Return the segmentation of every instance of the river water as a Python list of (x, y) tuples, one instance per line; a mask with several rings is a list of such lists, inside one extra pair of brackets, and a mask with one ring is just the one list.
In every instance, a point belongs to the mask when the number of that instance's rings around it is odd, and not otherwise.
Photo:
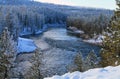
[(32, 37), (32, 38), (39, 49), (41, 49), (42, 54), (43, 56), (41, 64), (41, 73), (46, 77), (56, 75), (56, 74), (61, 75), (67, 72), (71, 71), (71, 67), (72, 67), (76, 66), (74, 64), (74, 59), (77, 53), (81, 52), (82, 53), (84, 57), (88, 55), (87, 54), (91, 51), (94, 50), (94, 52), (98, 55), (99, 55), (100, 47), (95, 45), (90, 44), (83, 42), (81, 38), (78, 38), (73, 36), (69, 36), (67, 33), (66, 29), (64, 28), (52, 28), (54, 29), (49, 29), (49, 30), (45, 32), (41, 35), (37, 37)]
[(74, 36), (71, 36), (67, 34), (67, 30), (64, 28), (53, 28), (55, 29), (51, 29), (47, 31), (43, 34), (43, 37), (46, 38), (47, 43), (48, 43), (53, 46), (57, 46), (55, 47), (68, 50), (72, 50), (78, 52), (76, 51), (80, 52), (80, 50), (83, 54), (86, 53), (87, 53), (88, 55), (89, 51), (94, 50), (97, 55), (99, 55), (100, 47), (95, 45), (83, 42), (81, 38), (78, 38)]

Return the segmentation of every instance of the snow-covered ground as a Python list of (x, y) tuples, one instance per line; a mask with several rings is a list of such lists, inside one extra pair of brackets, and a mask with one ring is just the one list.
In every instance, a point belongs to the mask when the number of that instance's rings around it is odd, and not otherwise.
[(48, 78), (43, 78), (46, 79), (120, 79), (120, 66), (114, 67), (108, 66), (110, 67), (102, 68), (91, 69), (87, 71), (82, 73), (83, 72), (78, 72), (78, 71), (71, 73), (66, 73), (65, 75), (59, 76), (58, 75)]
[[(30, 31), (22, 31), (20, 34), (20, 36), (25, 36), (34, 34)], [(36, 30), (35, 34), (42, 34), (44, 30), (43, 29), (41, 29), (37, 31)]]
[(85, 42), (98, 45), (101, 45), (103, 41), (104, 37), (105, 36), (99, 35), (97, 36), (94, 37), (94, 38), (86, 40), (82, 40)]
[[(44, 24), (42, 29), (37, 29), (33, 28), (35, 29), (35, 33), (33, 34), (41, 34), (49, 28), (58, 28), (65, 27), (65, 24), (60, 24), (57, 23), (53, 24)], [(32, 30), (31, 29), (27, 27), (28, 28), (24, 28), (20, 34), (20, 36), (24, 36), (31, 35), (34, 33), (30, 31)]]
[(84, 34), (84, 31), (80, 30), (75, 27), (71, 27), (71, 26), (67, 28), (68, 30), (68, 32), (75, 34)]
[(18, 41), (18, 48), (17, 46), (18, 53), (29, 52), (27, 53), (32, 52), (36, 49), (36, 45), (35, 45), (33, 40), (29, 39), (21, 38), (19, 36)]

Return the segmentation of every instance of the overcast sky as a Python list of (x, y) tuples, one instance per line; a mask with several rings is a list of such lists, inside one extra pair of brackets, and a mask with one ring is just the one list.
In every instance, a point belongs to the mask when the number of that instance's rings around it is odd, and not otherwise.
[(89, 7), (102, 8), (111, 9), (115, 9), (116, 7), (116, 5), (115, 0), (35, 0), (37, 1), (50, 3), (61, 4), (66, 5), (79, 6)]

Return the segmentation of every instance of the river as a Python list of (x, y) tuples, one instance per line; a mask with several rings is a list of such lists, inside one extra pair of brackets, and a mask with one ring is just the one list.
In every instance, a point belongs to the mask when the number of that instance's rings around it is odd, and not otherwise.
[(41, 51), (43, 56), (42, 55), (41, 68), (41, 73), (46, 77), (56, 75), (56, 74), (61, 75), (67, 72), (71, 71), (70, 67), (75, 67), (74, 62), (75, 55), (80, 52), (82, 53), (84, 57), (87, 56), (88, 53), (92, 50), (94, 50), (97, 55), (99, 55), (100, 47), (95, 45), (90, 44), (83, 42), (81, 38), (78, 38), (73, 36), (69, 36), (67, 33), (66, 29), (64, 28), (52, 28), (45, 32), (41, 35), (36, 37), (31, 37), (31, 39), (33, 39), (36, 45)]

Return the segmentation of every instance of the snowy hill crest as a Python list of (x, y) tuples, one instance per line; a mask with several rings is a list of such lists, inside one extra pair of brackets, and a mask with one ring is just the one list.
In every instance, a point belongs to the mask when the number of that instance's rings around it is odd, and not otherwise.
[(65, 75), (59, 76), (57, 75), (50, 78), (43, 78), (46, 79), (120, 79), (120, 66), (114, 67), (108, 66), (110, 67), (102, 68), (91, 69), (87, 71), (82, 73), (83, 72), (78, 72), (78, 71), (71, 73), (66, 73)]

